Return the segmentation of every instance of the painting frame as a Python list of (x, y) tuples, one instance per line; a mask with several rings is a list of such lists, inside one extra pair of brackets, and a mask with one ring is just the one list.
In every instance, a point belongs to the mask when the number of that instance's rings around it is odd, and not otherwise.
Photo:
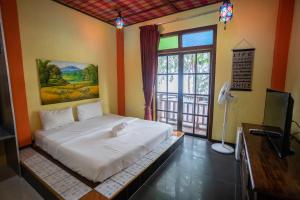
[(82, 63), (70, 61), (53, 60), (47, 59), (36, 59), (40, 94), (40, 100), (42, 105), (47, 105), (52, 104), (63, 103), (82, 100), (89, 99), (99, 98), (99, 74), (98, 65), (92, 64)]

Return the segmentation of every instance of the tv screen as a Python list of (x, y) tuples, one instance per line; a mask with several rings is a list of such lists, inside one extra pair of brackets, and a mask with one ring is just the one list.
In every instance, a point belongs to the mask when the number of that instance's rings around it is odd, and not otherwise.
[(279, 129), (283, 132), (285, 127), (288, 104), (289, 95), (286, 93), (276, 92), (268, 90), (266, 96), (265, 106), (264, 121), (264, 125), (272, 127), (275, 127)]
[(292, 120), (293, 100), (290, 93), (277, 91), (273, 90), (267, 89), (265, 104), (264, 118), (263, 125), (267, 127), (265, 132), (276, 133), (278, 134), (269, 134), (268, 137), (277, 152), (280, 157), (284, 157), (289, 151), (289, 139)]

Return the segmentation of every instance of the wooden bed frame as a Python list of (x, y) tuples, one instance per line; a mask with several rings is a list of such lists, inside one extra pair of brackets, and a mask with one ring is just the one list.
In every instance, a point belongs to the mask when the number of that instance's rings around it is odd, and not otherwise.
[[(184, 134), (181, 132), (176, 131), (171, 135), (179, 137), (164, 153), (163, 153), (151, 164), (146, 168), (137, 176), (134, 179), (124, 186), (125, 187), (111, 198), (106, 197), (95, 190), (95, 187), (101, 183), (95, 183), (83, 177), (58, 161), (44, 151), (39, 148), (35, 146), (32, 146), (33, 149), (43, 156), (56, 165), (60, 167), (71, 175), (73, 176), (83, 183), (92, 188), (92, 190), (79, 199), (84, 200), (109, 200), (111, 199), (116, 200), (120, 200), (129, 199), (145, 182), (168, 158), (177, 148), (183, 142)], [(49, 186), (28, 167), (23, 163), (21, 161), (21, 173), (24, 178), (36, 189), (43, 198), (51, 200), (63, 199), (56, 191)]]

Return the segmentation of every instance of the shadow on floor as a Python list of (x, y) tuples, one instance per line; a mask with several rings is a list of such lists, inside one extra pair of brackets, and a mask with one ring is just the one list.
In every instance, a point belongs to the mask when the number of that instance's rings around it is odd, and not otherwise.
[[(189, 136), (185, 136), (184, 142), (155, 173), (147, 181), (132, 197), (131, 200), (212, 200), (237, 200), (241, 199), (240, 190), (241, 192), (240, 180), (239, 163), (234, 160), (234, 155), (223, 155), (215, 152), (210, 148), (211, 143), (202, 139)], [(16, 176), (0, 182), (0, 194), (1, 200), (38, 200), (42, 199), (38, 193), (22, 178)]]
[(37, 193), (33, 187), (22, 178), (18, 176), (15, 176), (0, 182), (0, 199), (3, 200), (42, 200), (43, 198)]
[(237, 200), (241, 199), (241, 191), (240, 180), (239, 163), (234, 159), (234, 155), (224, 155), (213, 151), (210, 147), (212, 143), (206, 140), (185, 135), (184, 142), (170, 157), (147, 181), (131, 198), (131, 200), (167, 200), (171, 199), (186, 200)]

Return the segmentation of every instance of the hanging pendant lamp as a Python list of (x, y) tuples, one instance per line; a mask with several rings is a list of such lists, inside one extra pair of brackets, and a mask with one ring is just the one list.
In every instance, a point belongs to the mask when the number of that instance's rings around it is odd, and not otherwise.
[(227, 22), (231, 21), (231, 20), (233, 16), (233, 4), (229, 1), (231, 0), (224, 0), (221, 6), (220, 5), (219, 16), (219, 21), (223, 23), (224, 23), (224, 30), (226, 30), (226, 26)]
[(118, 16), (115, 20), (116, 28), (118, 29), (122, 29), (124, 26), (124, 21), (122, 17), (120, 12), (119, 11)]

